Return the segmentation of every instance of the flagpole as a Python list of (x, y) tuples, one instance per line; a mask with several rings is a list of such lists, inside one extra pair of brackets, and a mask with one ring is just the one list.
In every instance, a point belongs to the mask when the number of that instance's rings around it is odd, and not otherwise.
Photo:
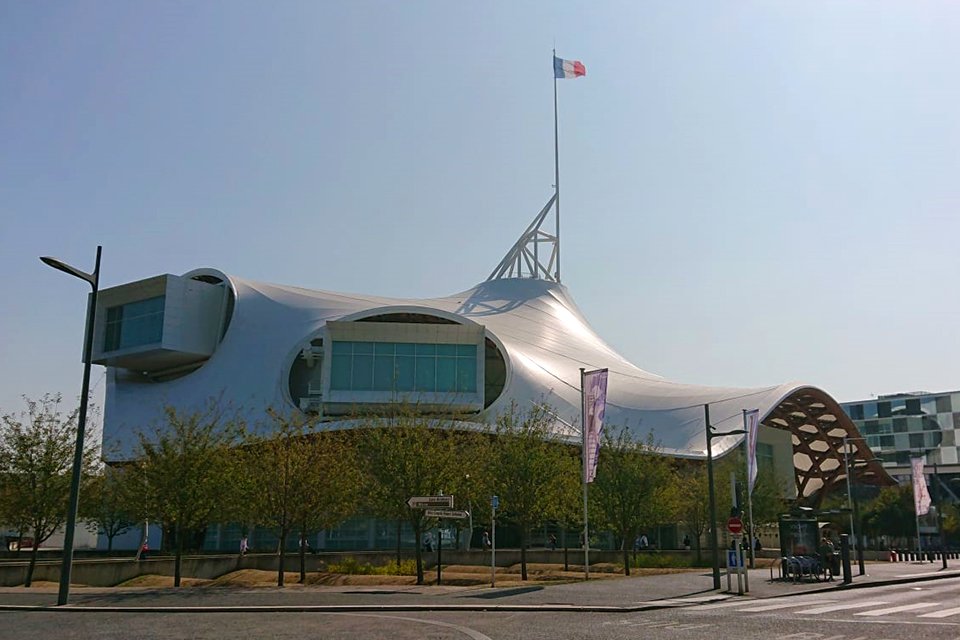
[[(923, 552), (919, 521), (919, 515), (917, 495), (917, 483), (916, 464), (914, 459), (911, 460), (912, 472), (912, 480), (914, 496), (915, 518), (917, 537), (917, 546), (918, 560), (922, 563)], [(924, 470), (923, 466), (921, 466), (921, 479), (925, 484)], [(923, 454), (915, 459), (925, 462), (925, 458)]]
[[(559, 176), (559, 158), (558, 131), (558, 114), (557, 91), (557, 78), (555, 71), (554, 76), (554, 105), (555, 161), (555, 196), (556, 218), (556, 255), (555, 278), (558, 283), (560, 282), (560, 199)], [(556, 52), (554, 48), (553, 52), (554, 62), (555, 64)]]
[(589, 580), (589, 538), (588, 515), (588, 499), (587, 472), (588, 468), (587, 451), (587, 430), (584, 391), (584, 368), (580, 368), (580, 377), (582, 428), (582, 474), (583, 496), (584, 524), (583, 532), (584, 560), (585, 579)]

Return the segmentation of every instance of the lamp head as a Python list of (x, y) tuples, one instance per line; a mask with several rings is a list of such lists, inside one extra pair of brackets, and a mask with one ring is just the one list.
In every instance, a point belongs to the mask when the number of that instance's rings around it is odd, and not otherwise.
[(86, 281), (94, 287), (95, 279), (93, 275), (79, 270), (55, 258), (47, 256), (43, 256), (39, 259), (44, 263), (51, 267)]

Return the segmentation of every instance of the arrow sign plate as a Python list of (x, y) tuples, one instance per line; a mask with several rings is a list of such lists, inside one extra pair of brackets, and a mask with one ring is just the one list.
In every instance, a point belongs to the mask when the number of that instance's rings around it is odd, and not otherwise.
[(446, 496), (415, 496), (408, 499), (407, 504), (410, 508), (417, 509), (446, 508), (452, 508), (454, 498), (451, 494)]
[(424, 512), (425, 517), (455, 519), (465, 519), (469, 517), (469, 513), (467, 511), (459, 510), (449, 510), (429, 509)]

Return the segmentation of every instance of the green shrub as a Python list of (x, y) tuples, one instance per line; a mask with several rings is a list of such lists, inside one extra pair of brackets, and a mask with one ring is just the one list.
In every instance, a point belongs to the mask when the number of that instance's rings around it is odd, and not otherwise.
[(687, 568), (695, 566), (694, 557), (681, 556), (672, 554), (652, 553), (647, 552), (638, 554), (631, 554), (630, 565), (633, 568)]
[(326, 568), (327, 572), (351, 575), (416, 575), (416, 565), (415, 560), (411, 559), (401, 561), (399, 568), (395, 562), (391, 562), (385, 565), (374, 565), (370, 563), (364, 563), (358, 562), (354, 557), (347, 557), (342, 562), (336, 563), (329, 563)]

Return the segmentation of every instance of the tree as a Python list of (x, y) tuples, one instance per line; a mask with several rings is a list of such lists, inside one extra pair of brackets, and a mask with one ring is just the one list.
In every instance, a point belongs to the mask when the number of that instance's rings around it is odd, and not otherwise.
[(124, 533), (136, 524), (136, 503), (131, 502), (131, 496), (139, 495), (139, 483), (135, 473), (128, 467), (115, 467), (105, 466), (100, 472), (89, 478), (80, 507), (80, 515), (86, 522), (87, 529), (91, 532), (106, 536), (108, 541), (107, 550), (112, 551), (113, 541), (115, 537)]
[(692, 535), (696, 553), (696, 561), (698, 565), (702, 562), (702, 537), (709, 529), (710, 523), (709, 492), (706, 465), (688, 461), (681, 461), (678, 471), (678, 516), (683, 521), (687, 531)]
[(510, 408), (498, 416), (496, 422), (496, 437), (493, 443), (487, 471), (495, 492), (500, 496), (500, 517), (517, 524), (521, 538), (521, 579), (527, 580), (526, 551), (532, 529), (549, 520), (563, 517), (564, 492), (570, 487), (564, 476), (576, 476), (579, 465), (575, 449), (550, 440), (554, 413), (545, 405), (536, 405), (526, 412), (513, 403)]
[(908, 537), (914, 534), (915, 518), (912, 485), (908, 484), (901, 486), (886, 487), (880, 490), (877, 498), (865, 508), (863, 520), (865, 530), (874, 536), (881, 535), (896, 537)]
[(607, 429), (604, 434), (596, 478), (593, 484), (593, 500), (604, 523), (615, 531), (621, 539), (625, 574), (630, 575), (629, 551), (630, 543), (638, 534), (642, 525), (658, 525), (669, 520), (677, 512), (676, 485), (673, 470), (669, 461), (658, 453), (657, 448), (649, 437), (646, 442), (635, 439), (627, 427)]
[(369, 501), (374, 511), (383, 517), (406, 519), (412, 527), (415, 538), (415, 554), (417, 570), (417, 584), (423, 584), (422, 536), (427, 527), (434, 524), (435, 520), (425, 518), (423, 510), (410, 508), (407, 504), (409, 497), (435, 495), (441, 492), (457, 495), (467, 487), (467, 474), (473, 479), (478, 477), (483, 448), (481, 436), (477, 433), (453, 429), (454, 418), (424, 415), (416, 405), (399, 404), (393, 415), (379, 418), (367, 418), (360, 434), (362, 451), (366, 473), (370, 480)]
[(356, 511), (364, 492), (366, 479), (361, 464), (353, 433), (344, 431), (332, 432), (314, 432), (306, 438), (304, 456), (307, 463), (307, 471), (301, 484), (299, 498), (293, 505), (294, 520), (300, 530), (300, 583), (305, 581), (306, 532), (322, 529), (333, 529)]
[[(46, 394), (38, 400), (25, 399), (27, 410), (19, 414), (4, 414), (0, 419), (0, 472), (5, 478), (4, 502), (8, 511), (6, 519), (23, 531), (32, 533), (33, 543), (25, 586), (31, 586), (39, 546), (64, 524), (67, 513), (77, 429), (77, 408), (65, 414), (61, 410), (61, 395)], [(87, 444), (82, 460), (84, 475), (88, 474), (95, 460), (96, 448)]]
[(164, 408), (165, 420), (149, 433), (140, 433), (134, 468), (142, 482), (143, 491), (140, 516), (161, 522), (172, 532), (175, 549), (174, 587), (180, 587), (184, 541), (186, 537), (204, 529), (211, 521), (229, 519), (228, 499), (234, 486), (233, 480), (238, 471), (230, 446), (236, 444), (242, 432), (242, 425), (235, 420), (226, 418), (216, 402), (211, 402), (204, 409), (193, 412), (182, 412), (170, 406)]
[(253, 518), (259, 523), (274, 529), (279, 539), (279, 557), (277, 585), (283, 587), (286, 556), (286, 544), (289, 534), (299, 527), (300, 568), (301, 582), (305, 579), (305, 552), (307, 531), (316, 528), (333, 528), (353, 512), (362, 489), (362, 480), (356, 453), (348, 434), (315, 431), (315, 422), (298, 412), (284, 413), (269, 409), (268, 414), (272, 428), (269, 436), (252, 438), (244, 446), (244, 483), (248, 487), (247, 498)]

